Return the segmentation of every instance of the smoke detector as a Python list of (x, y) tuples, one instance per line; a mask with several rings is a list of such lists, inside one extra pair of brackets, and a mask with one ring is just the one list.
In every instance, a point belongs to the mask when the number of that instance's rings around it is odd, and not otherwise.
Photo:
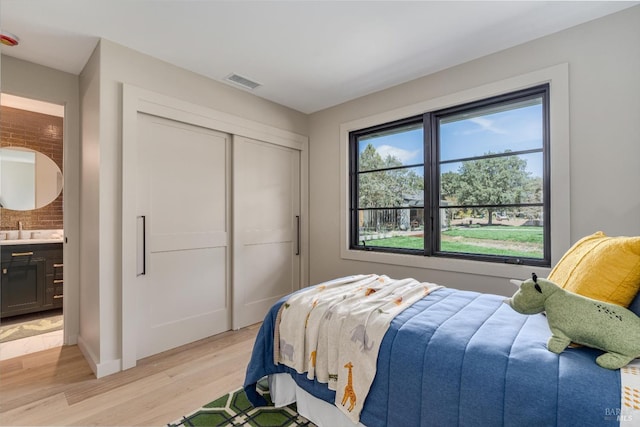
[(19, 38), (15, 35), (11, 33), (4, 31), (3, 30), (0, 34), (0, 41), (3, 45), (10, 46), (10, 47), (15, 46), (19, 44)]
[(256, 89), (258, 87), (262, 85), (250, 79), (234, 73), (233, 73), (224, 78), (226, 81), (232, 83), (237, 86), (239, 86), (245, 89), (252, 90)]

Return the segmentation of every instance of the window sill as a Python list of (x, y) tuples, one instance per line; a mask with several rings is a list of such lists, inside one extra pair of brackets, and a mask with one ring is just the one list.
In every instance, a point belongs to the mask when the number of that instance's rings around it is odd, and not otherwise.
[(447, 271), (509, 279), (524, 279), (530, 277), (533, 271), (540, 277), (547, 277), (551, 269), (547, 267), (524, 265), (516, 265), (510, 264), (436, 257), (427, 257), (412, 255), (399, 254), (343, 249), (341, 252), (341, 259), (359, 261), (434, 270)]

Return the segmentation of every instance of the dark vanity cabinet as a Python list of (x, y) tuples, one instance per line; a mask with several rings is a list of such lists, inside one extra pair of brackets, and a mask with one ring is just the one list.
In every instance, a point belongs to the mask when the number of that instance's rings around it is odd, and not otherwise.
[(45, 243), (41, 244), (26, 244), (2, 246), (0, 256), (1, 263), (0, 280), (0, 317), (4, 318), (11, 316), (47, 310), (62, 307), (63, 295), (63, 266), (62, 243)]

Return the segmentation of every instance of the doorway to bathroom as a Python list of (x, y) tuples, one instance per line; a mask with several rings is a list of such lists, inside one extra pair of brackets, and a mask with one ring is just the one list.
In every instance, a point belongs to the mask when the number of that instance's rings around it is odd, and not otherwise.
[(63, 213), (64, 153), (64, 106), (2, 93), (0, 97), (0, 263), (0, 360), (6, 359), (62, 345), (64, 340), (64, 268), (63, 249), (64, 227)]

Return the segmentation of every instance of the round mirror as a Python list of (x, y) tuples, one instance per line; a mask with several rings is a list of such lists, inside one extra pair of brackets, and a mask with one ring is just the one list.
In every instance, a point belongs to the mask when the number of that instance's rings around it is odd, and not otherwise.
[(29, 210), (44, 207), (56, 199), (62, 190), (63, 184), (63, 178), (61, 170), (52, 159), (45, 155), (33, 150), (17, 147), (0, 148), (0, 203), (2, 207), (14, 210)]

